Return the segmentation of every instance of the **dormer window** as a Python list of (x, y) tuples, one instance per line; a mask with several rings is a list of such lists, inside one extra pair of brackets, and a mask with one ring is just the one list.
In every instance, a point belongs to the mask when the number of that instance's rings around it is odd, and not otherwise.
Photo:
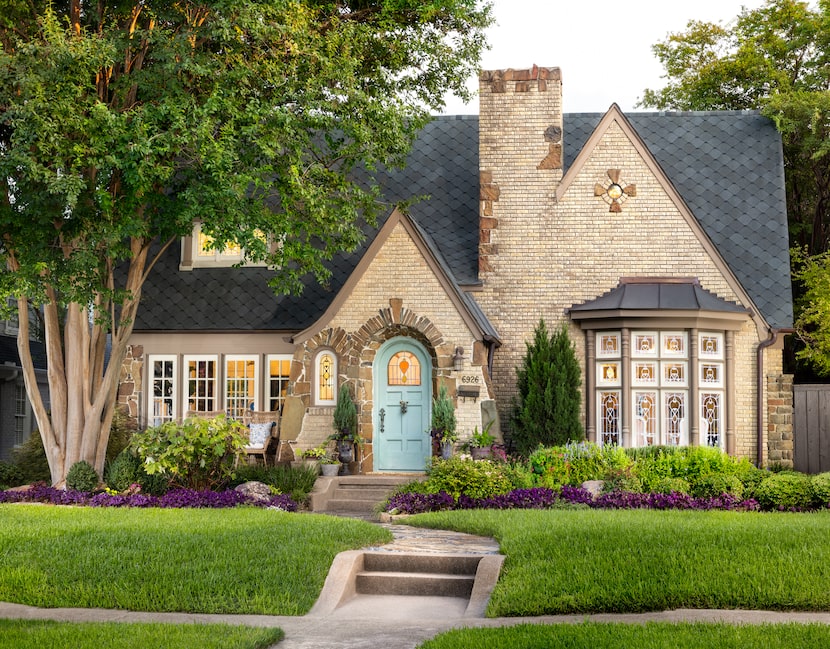
[[(197, 222), (194, 226), (192, 234), (182, 239), (182, 244), (180, 270), (190, 270), (201, 267), (229, 267), (245, 262), (245, 266), (264, 266), (264, 263), (246, 261), (243, 248), (237, 244), (230, 243), (221, 248), (214, 246), (213, 238), (201, 230), (201, 223)], [(256, 231), (257, 235), (263, 242), (267, 241), (267, 236), (264, 232)]]

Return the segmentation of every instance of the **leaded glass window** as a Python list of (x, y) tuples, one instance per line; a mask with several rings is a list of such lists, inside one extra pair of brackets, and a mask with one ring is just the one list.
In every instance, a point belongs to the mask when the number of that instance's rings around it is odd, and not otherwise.
[(658, 430), (658, 421), (657, 394), (654, 392), (634, 392), (635, 403), (634, 412), (634, 427), (636, 438), (636, 444), (639, 446), (651, 446), (659, 443)]
[(665, 436), (665, 443), (670, 446), (678, 446), (687, 444), (686, 433), (686, 414), (685, 412), (686, 392), (674, 392), (664, 394), (664, 408), (665, 418), (664, 422)]
[(599, 440), (602, 445), (621, 445), (620, 416), (620, 391), (600, 391), (599, 396)]
[(410, 352), (406, 351), (400, 351), (392, 356), (387, 367), (387, 371), (388, 385), (396, 385), (421, 386), (421, 367), (418, 358)]
[(620, 357), (620, 333), (599, 333), (597, 336), (597, 342), (596, 346), (597, 352), (597, 356), (602, 357)]
[(334, 354), (330, 351), (324, 349), (317, 357), (317, 381), (316, 398), (318, 405), (329, 405), (334, 404), (335, 400), (337, 368)]
[(700, 394), (701, 400), (701, 438), (702, 444), (712, 447), (722, 447), (722, 393), (717, 393), (705, 392)]

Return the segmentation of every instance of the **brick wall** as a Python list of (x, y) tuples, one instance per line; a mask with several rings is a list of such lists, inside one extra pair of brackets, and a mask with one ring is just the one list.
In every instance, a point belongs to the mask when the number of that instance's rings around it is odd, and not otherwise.
[[(538, 68), (525, 71), (487, 71), (480, 76), (481, 274), (485, 290), (475, 296), (505, 342), (495, 356), (493, 378), (503, 420), (515, 391), (515, 368), (519, 366), (537, 322), (544, 317), (550, 331), (567, 320), (566, 308), (595, 298), (617, 286), (621, 277), (697, 277), (703, 287), (727, 301), (741, 301), (723, 274), (722, 265), (707, 251), (707, 242), (681, 212), (644, 157), (619, 123), (612, 122), (589, 156), (583, 160), (558, 201), (556, 193), (562, 177), (561, 165), (553, 163), (559, 145), (551, 140), (561, 135), (561, 143), (567, 146), (568, 132), (561, 133), (561, 83), (558, 69)], [(761, 336), (751, 320), (736, 334), (736, 449), (739, 454), (752, 456), (755, 443), (755, 353)], [(595, 192), (596, 186), (607, 187), (618, 172), (621, 186), (636, 185), (636, 191), (613, 213), (607, 200)], [(570, 330), (584, 371), (584, 333), (571, 323)]]

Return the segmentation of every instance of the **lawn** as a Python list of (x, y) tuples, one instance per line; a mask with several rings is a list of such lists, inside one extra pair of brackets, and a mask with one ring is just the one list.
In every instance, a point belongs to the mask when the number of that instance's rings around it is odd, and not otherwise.
[(737, 608), (771, 610), (830, 610), (830, 512), (802, 514), (709, 511), (593, 510), (468, 510), (418, 515), (409, 521), (427, 527), (443, 527), (497, 538), (507, 559), (489, 605), (488, 616), (530, 616), (567, 613), (630, 612), (684, 608)]
[(75, 649), (146, 649), (150, 647), (163, 647), (167, 649), (263, 649), (281, 640), (284, 634), (280, 629), (237, 626), (192, 624), (182, 625), (142, 623), (76, 623), (22, 620), (0, 620), (0, 649), (42, 649), (46, 647), (71, 647)]
[(514, 627), (467, 629), (450, 631), (420, 645), (420, 649), (454, 649), (461, 647), (468, 649), (536, 649), (540, 647), (553, 647), (565, 649), (676, 649), (744, 649), (748, 648), (779, 649), (811, 649), (830, 646), (830, 627), (816, 624), (804, 625), (792, 624), (749, 626), (740, 626), (724, 624), (650, 623), (643, 625), (585, 623), (581, 624), (539, 625), (519, 625)]
[(316, 601), (336, 553), (392, 540), (389, 531), (362, 521), (247, 507), (228, 509), (121, 509), (0, 504), (0, 601), (47, 607), (109, 608), (142, 611), (166, 611), (295, 615), (305, 614)]

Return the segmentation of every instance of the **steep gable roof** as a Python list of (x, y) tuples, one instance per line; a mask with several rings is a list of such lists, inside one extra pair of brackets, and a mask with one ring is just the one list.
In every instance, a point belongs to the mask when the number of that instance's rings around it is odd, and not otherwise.
[[(703, 112), (699, 113), (632, 113), (625, 116), (764, 318), (774, 329), (792, 326), (792, 311), (781, 139), (770, 121), (754, 112)], [(177, 246), (169, 250), (146, 282), (136, 323), (136, 331), (302, 331), (318, 320), (344, 285), (390, 215), (380, 219), (376, 229), (366, 229), (367, 239), (358, 251), (338, 254), (331, 262), (332, 278), (327, 287), (309, 281), (301, 297), (275, 296), (266, 284), (271, 272), (261, 268), (199, 268), (185, 273), (178, 270), (180, 252)], [(477, 116), (437, 117), (420, 132), (403, 170), (382, 170), (378, 177), (386, 199), (392, 203), (421, 196), (407, 210), (424, 240), (458, 286), (478, 283), (479, 203), (478, 120)], [(572, 164), (602, 118), (602, 114), (564, 114), (563, 142), (566, 168)]]
[[(783, 159), (780, 137), (771, 121), (754, 111), (718, 111), (714, 112), (654, 113), (631, 113), (625, 115), (707, 235), (771, 327), (784, 328), (792, 326), (792, 302), (790, 280)], [(565, 166), (570, 168), (602, 118), (603, 114), (565, 114), (563, 127)]]

